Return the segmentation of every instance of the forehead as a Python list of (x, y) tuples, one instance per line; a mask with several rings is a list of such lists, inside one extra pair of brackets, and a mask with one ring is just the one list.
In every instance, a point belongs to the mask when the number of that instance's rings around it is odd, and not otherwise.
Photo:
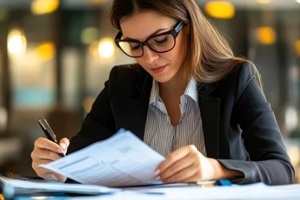
[(131, 16), (122, 18), (120, 22), (121, 30), (123, 34), (124, 37), (132, 38), (134, 39), (143, 40), (150, 36), (150, 35), (158, 30), (163, 31), (170, 30), (171, 26), (172, 28), (176, 22), (176, 20), (172, 18), (159, 14), (153, 11), (146, 11), (142, 12), (138, 12), (134, 14)]

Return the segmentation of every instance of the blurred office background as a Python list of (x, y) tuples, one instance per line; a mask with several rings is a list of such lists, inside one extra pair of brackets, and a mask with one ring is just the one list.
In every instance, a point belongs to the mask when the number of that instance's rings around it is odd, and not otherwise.
[[(36, 121), (41, 117), (47, 117), (59, 139), (64, 136), (70, 137), (77, 132), (84, 117), (103, 85), (112, 66), (133, 61), (121, 53), (114, 45), (113, 39), (117, 31), (112, 28), (109, 21), (109, 10), (112, 0), (0, 0), (0, 172), (4, 174), (13, 173), (24, 175), (35, 175), (31, 167), (30, 153), (33, 147), (35, 139), (44, 136)], [(197, 0), (204, 13), (228, 39), (236, 55), (245, 57), (253, 61), (259, 69), (263, 78), (265, 95), (272, 105), (294, 166), (298, 169), (300, 157), (299, 143), (300, 139), (299, 119), (300, 101), (300, 0), (237, 0), (219, 1)]]

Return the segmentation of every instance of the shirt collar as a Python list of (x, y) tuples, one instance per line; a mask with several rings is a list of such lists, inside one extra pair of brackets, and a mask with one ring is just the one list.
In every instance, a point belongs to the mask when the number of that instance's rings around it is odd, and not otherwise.
[(152, 84), (151, 92), (150, 94), (149, 105), (155, 102), (159, 101), (160, 97), (159, 99), (159, 88), (158, 83), (154, 80), (156, 79), (153, 79)]
[(197, 82), (193, 77), (188, 84), (188, 85), (184, 93), (184, 95), (186, 95), (190, 97), (197, 103), (198, 103), (198, 97), (197, 86)]

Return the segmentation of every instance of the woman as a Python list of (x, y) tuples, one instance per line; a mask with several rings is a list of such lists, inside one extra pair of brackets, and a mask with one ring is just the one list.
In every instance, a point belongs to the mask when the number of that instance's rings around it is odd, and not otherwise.
[(163, 1), (149, 0), (114, 0), (111, 13), (112, 24), (120, 31), (115, 38), (116, 45), (128, 56), (135, 58), (136, 64), (117, 66), (113, 68), (103, 90), (96, 99), (91, 110), (87, 115), (80, 131), (71, 141), (69, 147), (69, 139), (63, 138), (60, 142), (60, 146), (44, 138), (37, 139), (32, 154), (32, 166), (38, 175), (44, 178), (55, 178), (63, 182), (67, 178), (38, 167), (40, 164), (50, 162), (59, 158), (58, 154), (66, 152), (70, 153), (111, 136), (120, 128), (125, 128), (133, 132), (152, 148), (167, 158), (158, 166), (155, 172), (158, 178), (167, 183), (178, 182), (195, 182), (203, 180), (214, 180), (226, 178), (240, 184), (259, 182), (263, 182), (267, 184), (283, 184), (292, 183), (294, 178), (294, 171), (286, 152), (276, 120), (270, 106), (266, 100), (260, 86), (260, 76), (254, 65), (245, 59), (235, 57), (224, 39), (202, 14), (194, 0), (167, 0)]

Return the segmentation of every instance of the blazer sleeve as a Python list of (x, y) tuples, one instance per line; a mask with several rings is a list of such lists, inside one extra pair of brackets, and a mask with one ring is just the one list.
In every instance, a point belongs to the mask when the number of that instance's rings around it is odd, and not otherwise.
[[(79, 133), (72, 138), (68, 151), (68, 153), (71, 153), (87, 146), (95, 142), (103, 140), (108, 138), (117, 132), (121, 127), (132, 132), (142, 140), (144, 129), (148, 106), (149, 96), (151, 87), (152, 79), (149, 79), (149, 75), (137, 64), (129, 64), (127, 65), (119, 65), (112, 68), (108, 80), (104, 83), (104, 88), (100, 93), (93, 104), (90, 112), (86, 115)], [(140, 89), (147, 94), (143, 96), (138, 86), (145, 84), (144, 90)]]
[(270, 105), (267, 101), (259, 85), (257, 80), (254, 66), (249, 63), (244, 63), (238, 68), (237, 79), (236, 98), (234, 107), (235, 119), (237, 123), (242, 131), (242, 136), (246, 150), (249, 155), (250, 160), (246, 161), (223, 159), (218, 160), (227, 168), (234, 170), (240, 171), (244, 174), (243, 178), (233, 180), (235, 183), (242, 184), (257, 182), (263, 182), (267, 184), (286, 184), (294, 182), (294, 170), (283, 142), (282, 136), (275, 117)]

